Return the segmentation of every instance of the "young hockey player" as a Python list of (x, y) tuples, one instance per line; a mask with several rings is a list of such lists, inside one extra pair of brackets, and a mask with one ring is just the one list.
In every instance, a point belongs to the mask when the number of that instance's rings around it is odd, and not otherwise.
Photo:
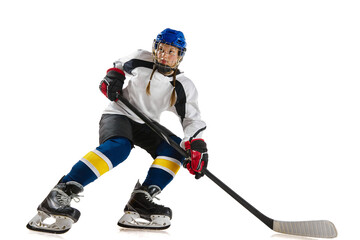
[[(88, 153), (72, 167), (71, 171), (61, 179), (37, 209), (38, 213), (27, 225), (28, 229), (53, 233), (63, 233), (69, 230), (73, 223), (77, 222), (80, 216), (80, 211), (70, 206), (71, 199), (77, 200), (84, 187), (125, 160), (134, 146), (138, 146), (146, 150), (154, 160), (143, 183), (137, 183), (124, 210), (124, 214), (118, 222), (118, 226), (133, 228), (165, 229), (169, 227), (172, 216), (171, 209), (153, 202), (153, 198), (161, 192), (174, 178), (184, 160), (181, 155), (155, 133), (140, 119), (117, 98), (120, 94), (147, 116), (158, 122), (163, 111), (170, 111), (176, 114), (179, 118), (184, 131), (184, 138), (182, 139), (169, 132), (170, 137), (191, 154), (191, 162), (186, 165), (187, 169), (198, 179), (202, 176), (201, 170), (207, 166), (208, 157), (206, 144), (204, 140), (200, 138), (203, 131), (206, 127), (200, 116), (197, 100), (198, 96), (197, 91), (192, 81), (186, 77), (178, 68), (186, 53), (186, 42), (182, 32), (174, 30), (168, 28), (161, 32), (153, 42), (152, 52), (139, 50), (127, 57), (122, 58), (115, 62), (113, 67), (108, 70), (106, 75), (100, 84), (100, 90), (111, 102), (102, 115), (99, 132), (100, 144), (97, 148)], [(48, 218), (54, 218), (55, 222), (51, 224), (43, 222)], [(124, 80), (128, 81), (127, 86), (123, 89)]]

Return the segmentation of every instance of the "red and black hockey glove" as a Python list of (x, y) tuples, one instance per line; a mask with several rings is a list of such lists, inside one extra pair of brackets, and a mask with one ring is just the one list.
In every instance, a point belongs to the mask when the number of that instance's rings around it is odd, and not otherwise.
[(193, 140), (185, 142), (185, 149), (189, 152), (191, 159), (191, 161), (185, 162), (185, 166), (189, 171), (191, 174), (195, 175), (195, 178), (198, 179), (205, 175), (201, 171), (207, 167), (208, 161), (207, 145), (203, 139), (193, 139)]
[(109, 100), (114, 101), (117, 99), (117, 93), (121, 94), (125, 78), (125, 73), (121, 70), (117, 68), (110, 68), (107, 72), (107, 73), (103, 80), (101, 81), (99, 86), (100, 90)]

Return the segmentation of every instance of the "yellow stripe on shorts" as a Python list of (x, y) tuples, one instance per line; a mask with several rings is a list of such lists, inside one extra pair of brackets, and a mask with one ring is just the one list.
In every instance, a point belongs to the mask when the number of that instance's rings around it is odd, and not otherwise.
[[(109, 171), (110, 169), (108, 163), (98, 155), (92, 151), (89, 152), (89, 153), (84, 156), (82, 160), (84, 159), (88, 161), (98, 172), (100, 176)], [(91, 169), (93, 170), (92, 167)]]
[(164, 170), (171, 174), (174, 177), (179, 170), (181, 165), (180, 161), (179, 161), (176, 159), (168, 157), (162, 156), (158, 156), (154, 161), (152, 165), (152, 167), (159, 168)]

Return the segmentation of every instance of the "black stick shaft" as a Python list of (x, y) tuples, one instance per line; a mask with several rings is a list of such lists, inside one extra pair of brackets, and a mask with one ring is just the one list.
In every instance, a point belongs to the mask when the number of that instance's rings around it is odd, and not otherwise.
[[(249, 211), (270, 228), (273, 229), (273, 224), (274, 220), (268, 217), (263, 214), (241, 197), (235, 192), (214, 175), (207, 169), (203, 169), (202, 172), (210, 179), (231, 196), (244, 207)], [(146, 116), (135, 107), (125, 98), (121, 95), (118, 95), (118, 99), (124, 104), (142, 120), (156, 133), (166, 141), (185, 158), (189, 157), (188, 153), (182, 148), (172, 139), (166, 134), (164, 132), (158, 125), (161, 125)]]
[(214, 175), (207, 169), (203, 169), (202, 172), (215, 183), (226, 192), (231, 196), (244, 207), (254, 215), (271, 229), (273, 229), (273, 224), (274, 220), (266, 216), (259, 211), (249, 203), (230, 188)]

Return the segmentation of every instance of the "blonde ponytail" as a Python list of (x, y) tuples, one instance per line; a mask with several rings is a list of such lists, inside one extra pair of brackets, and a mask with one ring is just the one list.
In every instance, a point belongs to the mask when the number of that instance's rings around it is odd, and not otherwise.
[(154, 64), (152, 73), (151, 74), (150, 79), (147, 85), (146, 89), (146, 93), (149, 97), (151, 95), (150, 90), (150, 83), (154, 74), (156, 70), (157, 69), (155, 64)]
[(175, 88), (176, 80), (176, 74), (177, 70), (176, 68), (173, 74), (173, 89), (170, 100), (170, 106), (174, 106), (176, 102), (176, 92)]

